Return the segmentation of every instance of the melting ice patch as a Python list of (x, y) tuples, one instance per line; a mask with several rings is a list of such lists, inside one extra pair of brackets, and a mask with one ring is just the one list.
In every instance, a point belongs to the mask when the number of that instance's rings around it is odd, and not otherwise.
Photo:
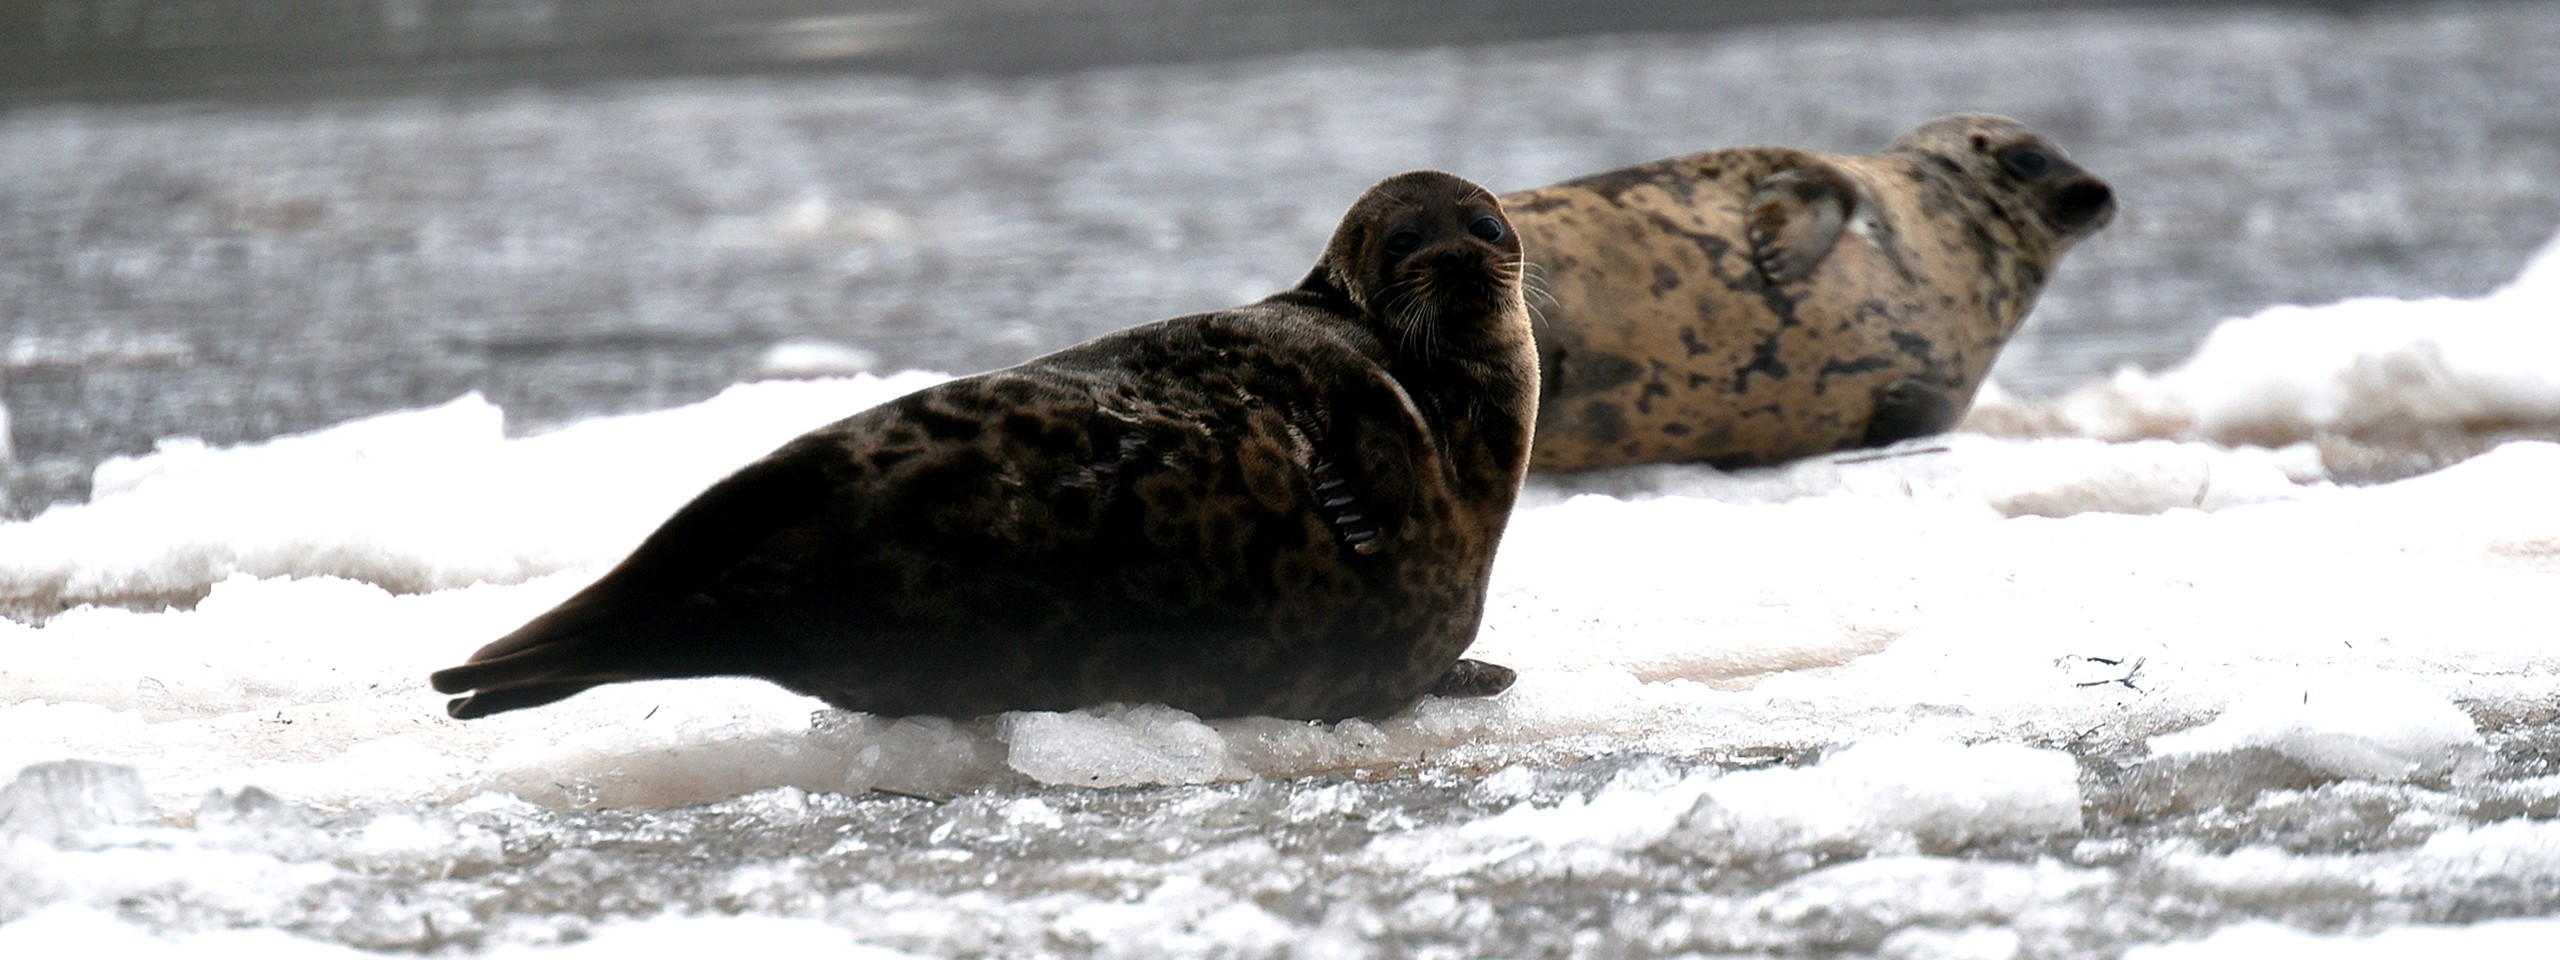
[[(1760, 471), (1658, 467), (1533, 482), (1506, 538), (1475, 655), (1520, 669), (1519, 686), (1490, 700), (1433, 700), (1382, 722), (1209, 721), (1150, 705), (957, 721), (849, 716), (753, 680), (629, 684), (470, 724), (448, 721), (422, 680), (596, 577), (688, 495), (792, 435), (939, 378), (931, 374), (746, 384), (695, 406), (509, 438), (499, 412), (477, 399), (226, 449), (185, 442), (101, 467), (93, 501), (1, 526), (0, 767), (0, 950), (108, 942), (143, 952), (509, 949), (700, 938), (919, 952), (1363, 956), (1374, 942), (1639, 953), (1815, 951), (1901, 956), (2055, 955), (2137, 940), (2193, 951), (2274, 933), (2132, 924), (2105, 906), (2134, 897), (2318, 928), (2547, 913), (2560, 886), (2560, 779), (2534, 766), (2560, 685), (2549, 625), (2560, 548), (2560, 444), (2516, 441), (2397, 483), (2337, 484), (2321, 433), (2455, 396), (2504, 424), (2560, 409), (2537, 353), (2548, 333), (2549, 259), (2483, 301), (2367, 301), (2287, 312), (2309, 342), (2332, 321), (2365, 347), (2241, 363), (2248, 333), (2216, 338), (2186, 368), (2074, 402), (2178, 413), (2185, 426), (2130, 443), (2077, 412), (2045, 425), (2065, 436), (1957, 435)], [(2439, 363), (2441, 376), (2357, 380), (2375, 350)], [(2286, 446), (2224, 446), (2252, 422)]]

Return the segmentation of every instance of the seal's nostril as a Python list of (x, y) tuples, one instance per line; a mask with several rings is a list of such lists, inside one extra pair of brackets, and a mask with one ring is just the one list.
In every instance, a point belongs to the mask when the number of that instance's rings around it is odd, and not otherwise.
[(1481, 265), (1484, 261), (1480, 252), (1464, 247), (1452, 247), (1439, 252), (1434, 259), (1436, 264), (1445, 268), (1472, 268)]
[(2054, 219), (2067, 229), (2077, 229), (2091, 224), (2112, 211), (2114, 204), (2111, 187), (2093, 178), (2080, 180), (2065, 187), (2056, 195), (2054, 203)]

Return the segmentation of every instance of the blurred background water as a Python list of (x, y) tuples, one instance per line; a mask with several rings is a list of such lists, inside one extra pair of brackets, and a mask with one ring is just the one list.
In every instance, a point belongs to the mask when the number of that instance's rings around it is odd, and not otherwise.
[(998, 367), (1124, 325), (1242, 302), (1294, 282), (1359, 189), (1397, 170), (1439, 166), (1505, 191), (1678, 152), (1757, 142), (1869, 153), (1931, 115), (1981, 109), (2024, 118), (2118, 186), (2123, 215), (2068, 260), (1996, 376), (2015, 392), (2053, 393), (2126, 364), (2171, 364), (2214, 322), (2274, 304), (2366, 296), (2477, 295), (2502, 283), (2560, 226), (2560, 6), (2544, 3), (2280, 3), (2260, 6), (2030, 2), (1591, 3), (1080, 0), (1076, 3), (700, 0), (10, 0), (0, 4), (0, 395), (12, 458), (0, 460), (8, 516), (83, 497), (95, 463), (179, 434), (230, 444), (482, 391), (523, 431), (701, 399), (736, 381), (801, 370)]

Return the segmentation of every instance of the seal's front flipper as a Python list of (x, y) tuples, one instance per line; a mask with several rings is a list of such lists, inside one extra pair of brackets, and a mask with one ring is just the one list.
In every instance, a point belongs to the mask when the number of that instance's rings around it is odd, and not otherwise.
[(1302, 459), (1315, 510), (1347, 550), (1363, 556), (1381, 554), (1418, 533), (1418, 465), (1436, 462), (1439, 454), (1410, 396), (1381, 371), (1345, 371), (1321, 404), (1293, 415), (1291, 426), (1303, 450)]
[(1818, 162), (1785, 170), (1762, 180), (1749, 201), (1745, 224), (1754, 263), (1771, 284), (1789, 283), (1808, 276), (1837, 241), (1857, 203), (1855, 188), (1837, 168)]
[(1472, 659), (1460, 659), (1437, 681), (1431, 692), (1434, 696), (1449, 697), (1486, 697), (1501, 693), (1512, 685), (1517, 677), (1516, 670)]
[(1942, 433), (1953, 427), (1960, 411), (1952, 394), (1943, 387), (1916, 377), (1905, 377), (1878, 391), (1875, 411), (1861, 442), (1861, 446), (1878, 447), (1908, 439)]

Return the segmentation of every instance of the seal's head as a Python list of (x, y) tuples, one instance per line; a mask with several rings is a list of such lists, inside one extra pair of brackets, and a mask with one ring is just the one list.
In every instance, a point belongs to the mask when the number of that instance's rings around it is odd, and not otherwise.
[(2059, 147), (2012, 119), (1988, 114), (1961, 114), (1932, 120), (1895, 141), (1893, 153), (1914, 153), (1953, 165), (1981, 187), (1997, 204), (2007, 198), (2022, 198), (2039, 222), (2062, 244), (2073, 243), (2097, 231), (2112, 219), (2116, 205), (2110, 185), (2073, 163)]
[(1435, 171), (1414, 171), (1383, 180), (1363, 194), (1344, 217), (1307, 285), (1331, 290), (1348, 299), (1376, 326), (1375, 334), (1400, 350), (1428, 352), (1483, 338), (1504, 339), (1527, 334), (1508, 325), (1526, 323), (1520, 308), (1522, 246), (1498, 200), (1485, 189), (1463, 178)]

